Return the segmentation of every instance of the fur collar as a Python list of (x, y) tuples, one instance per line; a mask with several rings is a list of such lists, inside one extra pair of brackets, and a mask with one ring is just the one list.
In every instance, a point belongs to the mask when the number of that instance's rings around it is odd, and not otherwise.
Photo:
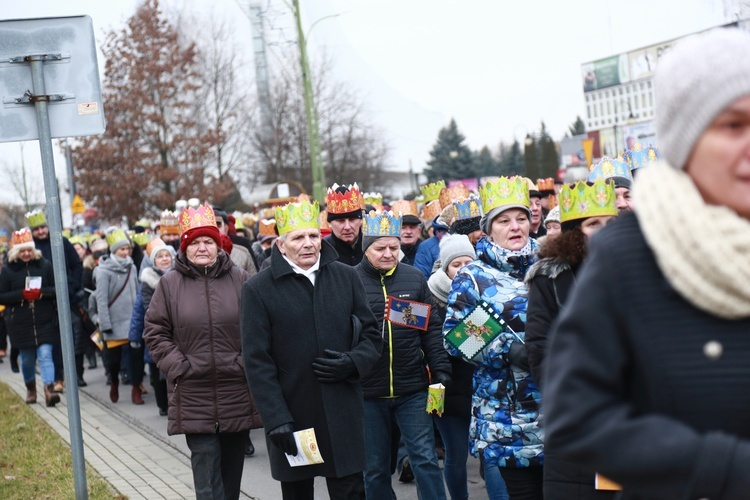
[(525, 278), (525, 282), (528, 286), (534, 278), (538, 276), (546, 276), (551, 279), (555, 279), (566, 270), (571, 270), (569, 263), (565, 259), (547, 257), (540, 260), (531, 266)]
[(164, 273), (157, 270), (151, 267), (145, 267), (141, 272), (141, 282), (146, 285), (155, 290), (157, 286), (159, 281), (164, 274)]

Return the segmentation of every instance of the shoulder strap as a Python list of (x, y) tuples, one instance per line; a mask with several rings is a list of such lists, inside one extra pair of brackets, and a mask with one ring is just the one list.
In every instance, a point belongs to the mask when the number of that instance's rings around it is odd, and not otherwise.
[(130, 265), (128, 268), (128, 273), (127, 271), (126, 279), (123, 285), (119, 290), (115, 296), (108, 302), (108, 307), (111, 307), (121, 294), (127, 286), (129, 281), (129, 277), (131, 273), (133, 266), (134, 265)]

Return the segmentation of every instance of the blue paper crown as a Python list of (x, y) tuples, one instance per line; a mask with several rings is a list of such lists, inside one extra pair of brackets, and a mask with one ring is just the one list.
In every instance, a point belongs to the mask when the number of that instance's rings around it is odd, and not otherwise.
[(474, 194), (470, 194), (468, 198), (464, 198), (462, 197), (453, 202), (455, 220), (463, 220), (482, 216), (482, 206), (480, 198)]
[(620, 158), (614, 159), (607, 157), (603, 157), (598, 163), (592, 166), (588, 177), (588, 181), (593, 182), (597, 180), (604, 180), (616, 177), (624, 178), (632, 181), (631, 167)]
[(385, 237), (387, 236), (400, 237), (402, 218), (400, 214), (395, 214), (391, 211), (370, 211), (365, 217), (364, 236)]
[(623, 154), (623, 160), (630, 166), (631, 170), (634, 170), (650, 166), (658, 161), (662, 157), (657, 149), (650, 145), (646, 148), (643, 148), (640, 144), (636, 144), (631, 150), (626, 150)]

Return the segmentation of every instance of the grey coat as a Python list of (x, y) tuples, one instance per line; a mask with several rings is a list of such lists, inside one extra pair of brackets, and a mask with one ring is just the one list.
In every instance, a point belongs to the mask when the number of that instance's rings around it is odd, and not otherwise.
[[(341, 477), (363, 471), (366, 465), (364, 441), (364, 407), (360, 380), (379, 359), (382, 342), (376, 319), (369, 307), (363, 285), (355, 269), (336, 261), (337, 253), (327, 242), (323, 241), (319, 269), (314, 287), (306, 277), (296, 274), (274, 244), (270, 268), (263, 270), (244, 284), (242, 289), (241, 328), (247, 377), (267, 431), (288, 423), (293, 424), (295, 430), (314, 428), (324, 464), (291, 468), (281, 450), (269, 442), (268, 446), (273, 478), (280, 481), (296, 481), (316, 476)], [(312, 368), (313, 359), (323, 356), (324, 348), (348, 353), (357, 367), (357, 375), (340, 383), (322, 384), (317, 381)], [(360, 334), (354, 334), (352, 315), (361, 321)]]
[[(112, 335), (103, 335), (103, 340), (128, 340), (130, 322), (136, 297), (138, 292), (138, 281), (136, 267), (130, 260), (128, 265), (123, 266), (111, 257), (102, 257), (94, 271), (94, 281), (97, 287), (94, 294), (97, 312), (97, 319), (101, 332), (112, 330)], [(109, 303), (121, 289), (123, 290), (110, 307)], [(128, 269), (130, 269), (130, 273), (128, 277)]]

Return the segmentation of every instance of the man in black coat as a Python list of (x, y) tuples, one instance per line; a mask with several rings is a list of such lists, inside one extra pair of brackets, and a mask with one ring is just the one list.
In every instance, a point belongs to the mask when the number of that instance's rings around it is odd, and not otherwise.
[[(270, 268), (263, 270), (243, 285), (240, 320), (247, 377), (256, 403), (265, 425), (272, 476), (280, 482), (284, 499), (312, 498), (314, 476), (325, 476), (331, 498), (362, 498), (364, 494), (363, 472), (365, 465), (363, 398), (360, 381), (380, 357), (382, 341), (375, 317), (369, 308), (362, 283), (354, 269), (338, 262), (335, 250), (321, 239), (317, 223), (317, 205), (293, 203), (277, 209), (276, 218), (280, 235), (273, 249)], [(298, 451), (293, 432), (313, 428), (323, 463), (291, 468), (284, 454), (297, 455)]]

